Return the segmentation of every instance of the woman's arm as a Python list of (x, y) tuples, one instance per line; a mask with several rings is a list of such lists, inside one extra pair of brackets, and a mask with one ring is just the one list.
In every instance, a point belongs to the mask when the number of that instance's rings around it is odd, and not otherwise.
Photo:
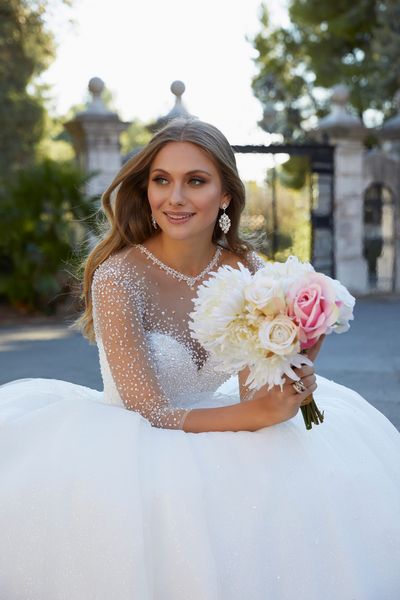
[[(299, 409), (301, 403), (316, 389), (315, 376), (313, 367), (305, 366), (297, 371), (307, 387), (306, 391), (300, 394), (293, 389), (291, 381), (287, 381), (281, 390), (277, 385), (268, 392), (265, 386), (255, 393), (251, 399), (229, 406), (219, 408), (193, 409), (186, 415), (183, 426), (183, 431), (196, 433), (210, 431), (239, 431), (244, 430), (253, 431), (285, 421), (295, 416)], [(241, 372), (238, 378), (245, 381), (246, 373)]]
[(97, 341), (102, 343), (115, 386), (125, 407), (141, 414), (155, 427), (180, 429), (188, 412), (188, 408), (180, 408), (172, 406), (159, 381), (153, 358), (148, 346), (143, 325), (141, 305), (143, 301), (139, 285), (118, 268), (108, 269), (100, 267), (94, 276), (92, 289), (94, 322)]

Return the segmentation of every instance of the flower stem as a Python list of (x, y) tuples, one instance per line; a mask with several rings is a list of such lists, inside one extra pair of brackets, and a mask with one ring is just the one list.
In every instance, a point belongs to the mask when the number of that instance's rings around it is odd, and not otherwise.
[(323, 422), (324, 418), (324, 412), (321, 413), (316, 404), (312, 394), (306, 398), (311, 401), (307, 404), (301, 407), (301, 409), (306, 428), (308, 430), (312, 429), (312, 424), (318, 425)]

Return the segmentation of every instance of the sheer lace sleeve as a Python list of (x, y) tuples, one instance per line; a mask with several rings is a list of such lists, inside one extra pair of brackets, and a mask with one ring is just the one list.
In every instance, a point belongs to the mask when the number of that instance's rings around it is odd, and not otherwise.
[(257, 270), (258, 270), (265, 266), (266, 262), (261, 256), (254, 251), (251, 251), (247, 253), (246, 258), (247, 266), (253, 275)]
[(143, 327), (142, 316), (143, 297), (139, 284), (135, 279), (132, 272), (114, 266), (107, 266), (103, 264), (96, 271), (93, 279), (92, 292), (96, 337), (101, 340), (115, 385), (126, 408), (138, 412), (155, 427), (175, 429), (183, 429), (184, 420), (190, 410), (172, 407), (159, 382)]

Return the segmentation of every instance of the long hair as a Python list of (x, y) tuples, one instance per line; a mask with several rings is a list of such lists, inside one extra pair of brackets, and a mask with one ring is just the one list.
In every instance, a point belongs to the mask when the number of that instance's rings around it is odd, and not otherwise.
[(152, 225), (150, 205), (147, 196), (147, 190), (150, 167), (158, 152), (169, 142), (190, 142), (197, 145), (206, 152), (217, 168), (221, 178), (223, 191), (231, 195), (231, 201), (226, 211), (232, 223), (228, 233), (224, 236), (216, 220), (212, 238), (213, 242), (222, 244), (234, 253), (243, 256), (247, 251), (252, 249), (252, 245), (240, 237), (239, 232), (240, 217), (245, 204), (245, 187), (239, 176), (233, 151), (227, 139), (217, 128), (210, 124), (194, 118), (184, 118), (180, 117), (172, 120), (154, 135), (148, 144), (125, 163), (102, 196), (102, 208), (107, 217), (108, 227), (102, 238), (90, 253), (84, 264), (82, 294), (85, 310), (75, 324), (89, 340), (94, 341), (91, 289), (93, 275), (97, 267), (112, 254), (119, 251), (125, 247), (140, 243), (157, 234)]

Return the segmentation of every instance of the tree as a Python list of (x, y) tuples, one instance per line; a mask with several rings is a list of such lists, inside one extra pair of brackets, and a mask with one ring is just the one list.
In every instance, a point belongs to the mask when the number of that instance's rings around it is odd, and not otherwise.
[(35, 156), (36, 147), (43, 135), (46, 115), (43, 96), (45, 89), (36, 84), (36, 79), (49, 65), (55, 54), (55, 44), (52, 34), (46, 28), (44, 20), (47, 2), (30, 0), (0, 0), (0, 127), (2, 134), (0, 138), (0, 181), (7, 175), (15, 170), (32, 162)]
[(259, 54), (255, 61), (260, 71), (252, 81), (253, 91), (263, 105), (265, 111), (263, 124), (265, 128), (283, 133), (287, 139), (304, 139), (317, 118), (326, 113), (328, 90), (338, 83), (344, 83), (350, 88), (350, 102), (362, 119), (366, 110), (372, 108), (379, 110), (385, 115), (390, 114), (392, 105), (391, 101), (400, 83), (399, 71), (395, 74), (389, 69), (379, 69), (379, 65), (385, 64), (388, 58), (384, 32), (391, 28), (391, 54), (397, 62), (400, 46), (398, 34), (399, 20), (394, 25), (391, 20), (394, 14), (398, 15), (398, 0), (360, 0), (353, 2), (346, 0), (291, 0), (289, 7), (291, 27), (272, 27), (267, 9), (264, 5), (260, 16), (261, 30), (252, 41)]
[(376, 67), (373, 73), (372, 79), (372, 83), (375, 89), (380, 89), (383, 75), (388, 96), (383, 101), (385, 114), (389, 116), (394, 112), (395, 108), (392, 101), (393, 97), (392, 92), (397, 93), (400, 89), (400, 4), (399, 0), (385, 0), (385, 2), (378, 3), (377, 14), (377, 26), (374, 37), (372, 49), (375, 57)]
[(122, 147), (121, 149), (123, 153), (129, 153), (133, 150), (141, 147), (145, 145), (151, 140), (152, 134), (147, 127), (147, 126), (143, 121), (139, 119), (134, 119), (126, 131), (122, 133), (121, 138), (121, 143)]
[(45, 159), (26, 168), (18, 170), (10, 184), (0, 192), (0, 297), (22, 311), (26, 312), (39, 309), (50, 313), (54, 309), (71, 289), (72, 279), (67, 270), (73, 268), (73, 263), (79, 263), (87, 249), (85, 243), (90, 232), (96, 230), (96, 205), (93, 198), (88, 198), (84, 191), (87, 182), (91, 177), (79, 169), (73, 161), (61, 162)]

